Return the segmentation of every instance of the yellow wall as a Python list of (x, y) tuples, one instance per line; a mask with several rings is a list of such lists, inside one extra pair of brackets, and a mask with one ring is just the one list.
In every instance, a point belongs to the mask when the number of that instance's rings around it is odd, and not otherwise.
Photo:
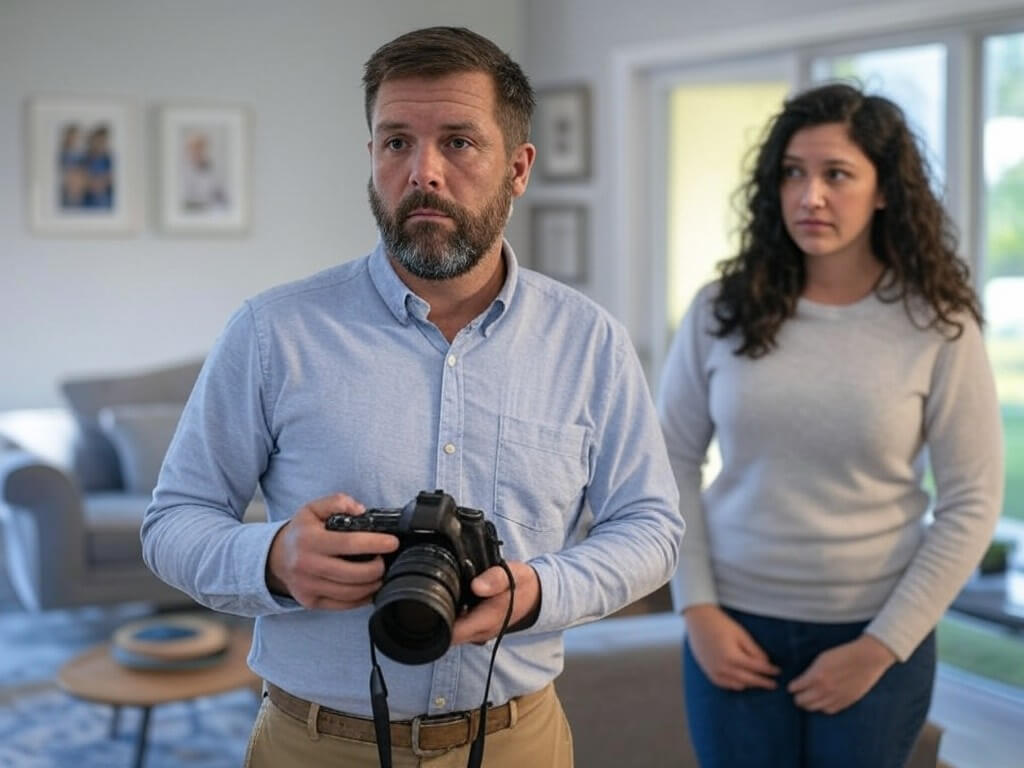
[(674, 329), (696, 290), (714, 276), (715, 263), (735, 253), (738, 242), (735, 232), (738, 220), (733, 207), (733, 195), (741, 182), (749, 148), (756, 145), (769, 118), (779, 111), (790, 86), (785, 82), (754, 82), (678, 86), (671, 92), (669, 105), (668, 234), (668, 324)]

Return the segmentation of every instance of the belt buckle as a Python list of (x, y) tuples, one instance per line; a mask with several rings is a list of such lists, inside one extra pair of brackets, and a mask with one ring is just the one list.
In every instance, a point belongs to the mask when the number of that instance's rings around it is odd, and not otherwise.
[[(454, 748), (468, 744), (470, 740), (472, 727), (470, 714), (466, 712), (460, 712), (445, 716), (416, 716), (411, 723), (411, 749), (416, 756), (424, 758), (436, 757), (449, 751)], [(425, 749), (420, 746), (420, 735), (422, 726), (448, 725), (457, 723), (461, 721), (466, 721), (466, 740), (459, 744), (454, 744), (444, 748), (432, 749)]]

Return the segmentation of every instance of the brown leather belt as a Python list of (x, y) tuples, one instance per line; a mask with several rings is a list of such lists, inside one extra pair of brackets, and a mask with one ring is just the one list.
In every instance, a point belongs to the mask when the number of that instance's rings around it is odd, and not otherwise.
[[(469, 744), (477, 734), (479, 723), (479, 710), (435, 716), (419, 716), (410, 721), (392, 721), (390, 725), (392, 746), (410, 748), (418, 756), (428, 756)], [(347, 714), (321, 706), (295, 696), (268, 682), (266, 687), (269, 698), (282, 712), (310, 726), (311, 708), (316, 708), (316, 732), (369, 743), (376, 743), (373, 719)], [(486, 729), (488, 735), (514, 725), (518, 716), (531, 710), (550, 689), (550, 685), (539, 691), (518, 697), (502, 705), (488, 710)]]

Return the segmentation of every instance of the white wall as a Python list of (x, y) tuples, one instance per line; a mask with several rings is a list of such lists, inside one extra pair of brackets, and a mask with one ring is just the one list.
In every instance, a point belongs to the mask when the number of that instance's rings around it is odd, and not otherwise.
[[(465, 25), (487, 36), (520, 60), (524, 49), (524, 0), (343, 1), (327, 0), (0, 0), (0, 257), (0, 409), (58, 404), (57, 380), (68, 374), (130, 371), (204, 354), (237, 304), (258, 290), (358, 256), (373, 246), (376, 235), (364, 194), (369, 171), (360, 81), (363, 62), (378, 45), (410, 29), (437, 24)], [(145, 119), (146, 188), (155, 189), (153, 110), (160, 104), (243, 104), (251, 110), (252, 212), (250, 231), (243, 237), (171, 237), (158, 233), (150, 204), (140, 234), (126, 237), (52, 238), (30, 234), (25, 199), (27, 181), (24, 118), (26, 101), (37, 94), (131, 99)]]

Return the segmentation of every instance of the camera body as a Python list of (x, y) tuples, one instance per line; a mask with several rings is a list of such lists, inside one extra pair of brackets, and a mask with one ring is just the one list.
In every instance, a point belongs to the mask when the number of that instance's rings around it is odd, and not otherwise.
[(361, 531), (393, 534), (400, 540), (396, 552), (383, 555), (385, 563), (384, 583), (374, 599), (375, 610), (370, 620), (370, 635), (377, 647), (390, 658), (406, 664), (425, 663), (439, 658), (450, 646), (452, 624), (458, 614), (480, 602), (470, 589), (470, 582), (483, 571), (502, 562), (497, 531), (481, 510), (458, 506), (452, 496), (439, 489), (432, 492), (422, 491), (402, 508), (370, 508), (361, 515), (332, 514), (324, 524), (328, 530), (343, 532)]

